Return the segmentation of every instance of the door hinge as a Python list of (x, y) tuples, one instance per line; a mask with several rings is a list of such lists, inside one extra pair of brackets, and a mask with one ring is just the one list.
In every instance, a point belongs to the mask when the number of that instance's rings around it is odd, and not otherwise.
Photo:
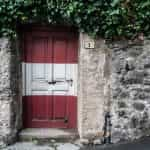
[(71, 87), (73, 83), (73, 80), (71, 78), (70, 80), (66, 80), (66, 83), (67, 81), (70, 85)]

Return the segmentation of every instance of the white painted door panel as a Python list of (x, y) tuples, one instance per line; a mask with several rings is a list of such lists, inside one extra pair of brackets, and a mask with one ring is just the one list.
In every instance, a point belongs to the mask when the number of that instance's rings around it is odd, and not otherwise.
[(23, 81), (23, 86), (25, 90), (24, 94), (27, 95), (75, 95), (76, 97), (77, 93), (76, 91), (77, 85), (76, 86), (77, 81), (77, 64), (56, 64), (36, 63), (23, 63), (23, 74), (25, 74)]
[(66, 80), (66, 73), (67, 69), (66, 64), (53, 64), (53, 73), (52, 71), (53, 75), (53, 80), (57, 82), (56, 83), (54, 86), (53, 91), (54, 96), (57, 92), (58, 95), (62, 95), (62, 93), (69, 91), (69, 85)]
[(46, 69), (45, 71), (46, 67), (45, 69), (45, 64), (33, 64), (32, 67), (32, 79), (33, 81), (36, 80), (44, 81), (45, 79), (45, 75)]
[(53, 78), (54, 80), (63, 81), (65, 80), (66, 72), (66, 64), (53, 64)]

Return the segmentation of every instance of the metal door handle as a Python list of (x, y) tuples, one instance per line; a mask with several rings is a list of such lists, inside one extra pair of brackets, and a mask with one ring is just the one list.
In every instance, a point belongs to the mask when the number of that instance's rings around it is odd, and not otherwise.
[(56, 81), (51, 81), (49, 82), (48, 80), (48, 84), (56, 84)]
[(58, 82), (63, 82), (65, 81), (61, 81), (57, 80), (59, 81), (56, 80), (48, 82), (48, 84), (56, 84)]
[(72, 83), (74, 81), (71, 79), (69, 80), (65, 80), (68, 82)]
[(72, 84), (73, 80), (71, 79), (69, 80), (62, 81), (60, 80), (49, 81), (51, 82), (48, 81), (48, 84), (56, 84), (58, 82), (65, 82), (65, 81)]

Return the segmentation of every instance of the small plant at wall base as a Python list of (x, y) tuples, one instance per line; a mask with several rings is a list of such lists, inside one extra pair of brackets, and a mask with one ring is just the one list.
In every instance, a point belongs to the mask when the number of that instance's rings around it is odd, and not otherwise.
[(150, 32), (150, 0), (0, 0), (0, 35), (2, 36), (15, 35), (17, 24), (24, 23), (40, 23), (42, 22), (52, 24), (64, 24), (66, 23), (78, 27), (81, 32), (85, 32), (92, 36), (99, 36), (107, 38), (121, 37), (125, 37), (129, 38), (139, 33), (143, 33), (147, 36)]

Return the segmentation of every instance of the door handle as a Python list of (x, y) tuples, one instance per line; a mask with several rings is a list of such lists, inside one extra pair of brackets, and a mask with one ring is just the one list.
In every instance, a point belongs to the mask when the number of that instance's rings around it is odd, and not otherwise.
[(48, 82), (48, 84), (53, 84), (53, 85), (57, 83), (58, 82), (65, 82), (63, 81), (59, 81), (56, 80)]
[(48, 81), (48, 84), (53, 84), (53, 85), (59, 82), (65, 82), (65, 81), (71, 84), (72, 85), (73, 80), (71, 79), (69, 80), (64, 80), (66, 81), (60, 80), (58, 80)]
[(69, 83), (72, 83), (73, 81), (71, 78), (70, 80), (65, 80)]
[(50, 84), (56, 84), (56, 81), (51, 81), (49, 82), (48, 80), (48, 84), (52, 85)]

